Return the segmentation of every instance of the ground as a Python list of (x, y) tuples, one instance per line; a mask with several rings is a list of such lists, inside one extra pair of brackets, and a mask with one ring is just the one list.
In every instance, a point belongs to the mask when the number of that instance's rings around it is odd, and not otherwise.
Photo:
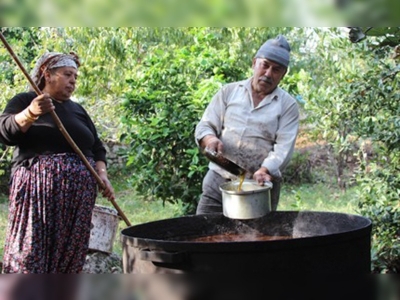
[(83, 273), (88, 274), (123, 274), (122, 264), (122, 260), (120, 256), (114, 253), (108, 253), (97, 251), (90, 251), (86, 258), (86, 262), (84, 266)]
[[(354, 141), (351, 151), (347, 152), (345, 157), (343, 155), (343, 167), (338, 166), (337, 159), (333, 150), (332, 147), (323, 140), (316, 140), (310, 137), (306, 130), (301, 130), (297, 139), (294, 155), (288, 167), (287, 173), (290, 177), (286, 180), (296, 179), (298, 178), (299, 183), (306, 183), (309, 178), (310, 183), (316, 180), (322, 180), (334, 184), (342, 185), (343, 188), (350, 185), (355, 171), (359, 165), (358, 146), (356, 141)], [(314, 177), (319, 174), (323, 174), (323, 179)], [(340, 178), (337, 175), (341, 173)]]

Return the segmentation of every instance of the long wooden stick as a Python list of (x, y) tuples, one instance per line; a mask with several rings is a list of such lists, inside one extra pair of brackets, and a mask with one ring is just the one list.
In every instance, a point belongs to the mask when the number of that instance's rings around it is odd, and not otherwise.
[[(102, 189), (106, 188), (105, 184), (86, 158), (79, 148), (70, 136), (66, 130), (58, 116), (55, 111), (51, 111), (50, 113), (54, 121), (61, 132), (75, 152), (77, 153), (84, 163), (89, 170), (95, 178)], [(11, 47), (6, 40), (0, 31), (0, 38), (6, 48), (25, 76), (36, 93), (36, 94), (41, 96), (42, 92), (30, 76), (16, 55)], [(118, 212), (119, 216), (123, 219), (128, 226), (131, 226), (131, 224), (116, 202), (112, 198), (111, 202)]]

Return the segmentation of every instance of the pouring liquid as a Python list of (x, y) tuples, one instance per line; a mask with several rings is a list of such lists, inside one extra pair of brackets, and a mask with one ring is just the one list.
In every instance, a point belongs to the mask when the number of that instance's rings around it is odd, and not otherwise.
[(238, 192), (242, 191), (242, 186), (245, 179), (245, 174), (241, 174), (240, 177), (240, 181), (238, 187)]

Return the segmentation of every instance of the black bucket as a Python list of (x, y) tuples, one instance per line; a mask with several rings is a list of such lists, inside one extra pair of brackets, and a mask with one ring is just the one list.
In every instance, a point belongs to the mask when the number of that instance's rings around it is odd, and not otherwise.
[[(254, 272), (273, 275), (280, 274), (354, 274), (368, 274), (371, 270), (371, 221), (365, 217), (341, 213), (323, 212), (307, 212), (282, 211), (269, 213), (264, 217), (251, 220), (237, 220), (228, 218), (220, 214), (191, 216), (162, 220), (129, 227), (121, 231), (121, 238), (123, 249), (123, 263), (124, 273), (245, 273)], [(206, 237), (216, 235), (239, 235), (248, 238), (237, 241), (221, 241), (217, 242), (197, 241), (198, 237)], [(266, 236), (279, 238), (268, 240), (252, 239), (252, 237)]]

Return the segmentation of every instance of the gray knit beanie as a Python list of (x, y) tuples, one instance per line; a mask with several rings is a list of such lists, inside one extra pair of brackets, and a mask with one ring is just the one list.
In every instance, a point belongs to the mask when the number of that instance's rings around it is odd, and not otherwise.
[(290, 46), (285, 37), (279, 34), (275, 39), (269, 39), (261, 46), (256, 54), (255, 58), (261, 58), (268, 59), (277, 63), (285, 67), (288, 67), (290, 59), (290, 50), (291, 52)]

